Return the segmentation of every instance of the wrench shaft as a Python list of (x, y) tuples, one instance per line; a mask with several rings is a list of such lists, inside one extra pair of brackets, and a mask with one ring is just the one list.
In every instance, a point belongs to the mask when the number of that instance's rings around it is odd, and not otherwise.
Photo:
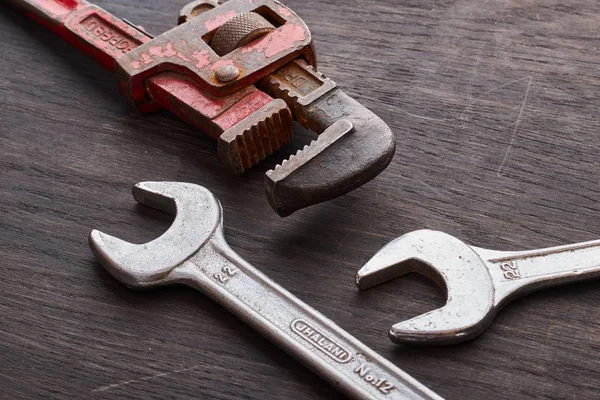
[(241, 258), (229, 247), (220, 233), (216, 233), (202, 251), (174, 270), (169, 278), (193, 286), (224, 306), (231, 312), (318, 374), (343, 393), (354, 399), (442, 399), (409, 375), (392, 364), (342, 329), (329, 319), (301, 301)]
[(9, 4), (22, 11), (33, 20), (45, 26), (57, 34), (64, 40), (82, 52), (89, 55), (105, 68), (110, 71), (114, 71), (115, 62), (117, 58), (150, 40), (150, 38), (120, 19), (102, 9), (83, 0), (8, 0)]
[(497, 289), (495, 304), (501, 304), (516, 296), (544, 288), (572, 282), (600, 277), (600, 240), (530, 251), (510, 252), (493, 251), (484, 249), (475, 249), (486, 262)]

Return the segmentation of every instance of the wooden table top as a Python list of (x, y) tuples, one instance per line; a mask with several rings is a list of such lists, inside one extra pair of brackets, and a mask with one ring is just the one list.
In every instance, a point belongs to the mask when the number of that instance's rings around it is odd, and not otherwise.
[[(224, 206), (226, 238), (234, 249), (267, 275), (447, 399), (597, 399), (600, 395), (600, 289), (594, 281), (534, 293), (507, 306), (484, 335), (469, 344), (442, 348), (413, 348), (393, 345), (385, 334), (392, 324), (444, 305), (443, 293), (427, 279), (414, 274), (362, 293), (354, 285), (354, 273), (380, 248), (394, 238), (417, 228), (443, 230), (473, 245), (501, 250), (522, 250), (590, 240), (599, 238), (600, 76), (600, 4), (595, 0), (553, 1), (387, 0), (285, 1), (313, 30), (320, 57), (320, 70), (391, 125), (399, 148), (389, 168), (373, 181), (350, 194), (281, 219), (270, 208), (263, 194), (263, 173), (283, 158), (281, 152), (239, 178), (230, 175), (220, 164), (213, 141), (166, 112), (142, 116), (123, 100), (111, 75), (51, 33), (1, 4), (0, 33), (3, 40), (0, 72), (0, 398), (81, 398), (326, 399), (343, 398), (333, 388), (203, 295), (182, 286), (142, 293), (127, 289), (105, 272), (87, 247), (87, 236), (94, 227), (136, 243), (158, 237), (172, 222), (169, 217), (136, 205), (129, 192), (134, 183), (147, 180), (187, 181), (203, 185), (215, 193)], [(97, 4), (158, 34), (172, 27), (185, 1), (98, 0)]]

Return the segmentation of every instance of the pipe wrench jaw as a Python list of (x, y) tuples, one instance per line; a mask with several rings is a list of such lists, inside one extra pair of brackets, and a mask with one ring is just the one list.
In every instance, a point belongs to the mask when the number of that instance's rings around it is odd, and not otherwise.
[(312, 66), (302, 60), (294, 60), (259, 82), (259, 87), (274, 96), (284, 99), (291, 108), (294, 118), (303, 126), (319, 134), (315, 141), (266, 174), (265, 185), (267, 197), (271, 205), (281, 217), (285, 217), (300, 209), (341, 196), (365, 184), (382, 172), (390, 163), (395, 153), (395, 144), (394, 135), (386, 123), (365, 107), (344, 93), (334, 82), (315, 70)]

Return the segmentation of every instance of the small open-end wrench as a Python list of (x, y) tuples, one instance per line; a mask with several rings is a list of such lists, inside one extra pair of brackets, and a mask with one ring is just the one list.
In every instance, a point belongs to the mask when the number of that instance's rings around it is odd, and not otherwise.
[(348, 396), (357, 399), (441, 399), (440, 397), (346, 332), (333, 322), (292, 295), (245, 261), (230, 248), (224, 239), (222, 221), (222, 209), (219, 202), (210, 191), (198, 185), (168, 182), (149, 182), (136, 185), (133, 189), (134, 198), (140, 203), (176, 215), (173, 224), (161, 237), (147, 244), (132, 244), (96, 231), (91, 232), (89, 239), (90, 247), (101, 263), (109, 272), (126, 285), (133, 288), (146, 288), (174, 283), (185, 284), (196, 288), (226, 308)]
[(396, 151), (393, 132), (380, 118), (343, 92), (335, 83), (317, 71), (316, 53), (311, 33), (301, 18), (277, 0), (230, 0), (221, 4), (219, 0), (194, 0), (181, 10), (177, 27), (155, 37), (140, 27), (118, 18), (85, 0), (3, 0), (59, 35), (78, 49), (90, 55), (105, 68), (115, 73), (121, 91), (139, 111), (150, 112), (163, 107), (218, 141), (218, 154), (223, 163), (235, 173), (240, 173), (261, 161), (292, 139), (294, 119), (318, 135), (318, 139), (265, 175), (265, 190), (268, 201), (279, 215), (286, 216), (298, 210), (342, 195), (370, 181), (387, 167)]
[(453, 344), (472, 340), (481, 334), (489, 327), (498, 311), (513, 299), (539, 289), (582, 280), (587, 280), (600, 277), (600, 241), (595, 241), (530, 251), (505, 252), (473, 247), (446, 233), (428, 230), (419, 230), (404, 235), (392, 241), (381, 250), (358, 271), (355, 281), (360, 289), (366, 289), (408, 273), (417, 272), (430, 278), (447, 293), (447, 304), (441, 308), (394, 325), (390, 328), (389, 335), (393, 342), (408, 344)]

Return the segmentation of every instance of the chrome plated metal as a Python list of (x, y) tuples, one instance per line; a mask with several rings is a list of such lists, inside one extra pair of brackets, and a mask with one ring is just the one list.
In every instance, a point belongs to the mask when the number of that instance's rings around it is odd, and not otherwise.
[(105, 268), (125, 285), (135, 288), (146, 288), (174, 283), (185, 284), (196, 288), (219, 303), (351, 398), (360, 399), (442, 399), (429, 389), (366, 346), (327, 318), (304, 303), (256, 269), (233, 251), (226, 242), (223, 234), (222, 209), (219, 202), (212, 193), (203, 187), (191, 184), (167, 182), (147, 182), (136, 185), (133, 190), (134, 197), (139, 203), (176, 215), (173, 224), (161, 237), (147, 244), (132, 244), (97, 231), (91, 233), (89, 239), (90, 247)]
[(406, 344), (452, 344), (471, 340), (483, 333), (489, 326), (498, 311), (513, 299), (539, 289), (576, 281), (600, 278), (600, 241), (595, 241), (537, 250), (510, 252), (490, 250), (471, 246), (446, 233), (428, 230), (421, 230), (406, 234), (388, 244), (358, 271), (356, 278), (357, 287), (366, 289), (411, 272), (417, 272), (429, 277), (446, 291), (448, 301), (444, 307), (396, 324), (390, 328), (389, 335), (393, 342)]

